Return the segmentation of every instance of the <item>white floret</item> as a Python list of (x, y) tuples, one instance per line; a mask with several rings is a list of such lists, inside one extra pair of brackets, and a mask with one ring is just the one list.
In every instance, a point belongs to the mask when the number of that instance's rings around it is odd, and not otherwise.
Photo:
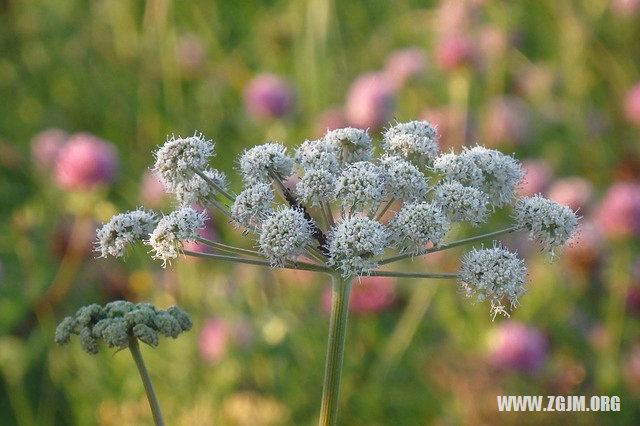
[(383, 156), (380, 161), (381, 166), (386, 173), (387, 192), (395, 199), (410, 201), (423, 200), (428, 191), (428, 179), (419, 169), (409, 162), (397, 156)]
[(326, 133), (323, 139), (331, 145), (337, 154), (338, 159), (341, 164), (345, 164), (363, 161), (369, 161), (372, 156), (373, 147), (371, 138), (365, 130), (348, 127), (330, 131)]
[(153, 258), (162, 260), (164, 268), (172, 259), (176, 259), (182, 248), (182, 243), (186, 241), (195, 241), (198, 236), (198, 231), (204, 228), (204, 224), (206, 219), (206, 212), (199, 212), (190, 207), (185, 207), (172, 212), (168, 215), (161, 218), (156, 227), (150, 235), (149, 240), (147, 244), (151, 246), (154, 253)]
[(300, 167), (305, 171), (312, 170), (325, 170), (331, 173), (338, 173), (340, 168), (338, 159), (336, 153), (337, 151), (331, 143), (325, 139), (309, 140), (302, 143), (296, 151), (295, 160)]
[(339, 269), (344, 277), (351, 277), (364, 275), (379, 265), (375, 258), (383, 254), (389, 234), (384, 225), (366, 217), (354, 217), (340, 223), (330, 231), (328, 248), (329, 256), (329, 265)]
[[(216, 194), (217, 190), (200, 176), (195, 173), (191, 179), (178, 185), (175, 190), (175, 196), (181, 206), (188, 206), (192, 204), (198, 204), (204, 206), (208, 206), (209, 202)], [(227, 190), (226, 176), (221, 172), (214, 169), (210, 169), (202, 172), (207, 178), (216, 184), (225, 191)]]
[(211, 140), (206, 140), (202, 134), (194, 134), (194, 136), (185, 138), (173, 136), (161, 147), (154, 154), (156, 159), (153, 170), (158, 178), (169, 192), (175, 192), (178, 185), (187, 183), (194, 175), (194, 170), (203, 170), (207, 167), (209, 160), (214, 154), (214, 144)]
[(296, 192), (300, 200), (304, 203), (309, 203), (312, 205), (318, 205), (323, 202), (332, 202), (335, 198), (335, 189), (336, 179), (334, 174), (325, 169), (311, 169), (304, 174), (296, 186)]
[(244, 152), (239, 160), (240, 170), (246, 183), (270, 182), (272, 178), (271, 173), (275, 174), (279, 179), (284, 179), (291, 175), (293, 166), (293, 159), (286, 155), (286, 147), (277, 143), (270, 142), (265, 144), (256, 146)]
[(491, 303), (491, 311), (494, 318), (499, 312), (508, 316), (501, 300), (506, 297), (514, 309), (518, 304), (518, 299), (525, 291), (527, 270), (522, 259), (515, 254), (497, 245), (490, 249), (474, 249), (463, 257), (459, 271), (459, 283), (467, 297), (474, 297), (480, 302), (487, 300)]
[(305, 217), (302, 211), (292, 208), (284, 208), (275, 212), (264, 221), (262, 225), (258, 242), (259, 242), (260, 252), (266, 256), (274, 266), (279, 266), (283, 265), (285, 261), (293, 259), (305, 253), (305, 248), (312, 243), (312, 225)]
[(530, 237), (541, 245), (552, 255), (554, 255), (554, 250), (563, 247), (574, 233), (578, 224), (578, 217), (575, 212), (568, 207), (545, 198), (540, 195), (536, 195), (531, 197), (523, 197), (518, 200), (513, 211), (513, 217), (518, 225), (529, 230)]
[(382, 148), (394, 155), (400, 155), (407, 159), (415, 160), (419, 165), (426, 165), (435, 158), (439, 150), (438, 143), (438, 134), (436, 128), (426, 121), (412, 121), (404, 123), (399, 123), (389, 128), (384, 134), (382, 142)]
[(336, 183), (336, 198), (341, 202), (343, 206), (355, 210), (361, 210), (368, 202), (381, 202), (386, 194), (386, 175), (383, 169), (370, 162), (364, 161), (351, 164), (344, 169), (341, 176), (338, 177)]
[(429, 242), (436, 246), (440, 245), (446, 233), (449, 229), (450, 223), (445, 214), (438, 206), (430, 202), (419, 202), (417, 203), (406, 203), (391, 221), (389, 225), (392, 235), (391, 239), (394, 244), (400, 247), (404, 250), (418, 254)]
[(468, 186), (464, 186), (458, 182), (454, 181), (440, 183), (435, 189), (433, 200), (446, 213), (448, 218), (453, 222), (461, 222), (466, 221), (475, 226), (486, 221), (488, 213), (487, 205), (489, 201), (487, 195), (483, 192), (476, 188)]
[(126, 245), (139, 241), (153, 230), (156, 222), (155, 213), (139, 209), (134, 211), (118, 214), (112, 217), (109, 222), (103, 225), (97, 232), (96, 251), (101, 254), (99, 257), (106, 257), (109, 255), (116, 257), (124, 257)]
[(231, 217), (237, 225), (246, 226), (250, 226), (252, 223), (259, 224), (272, 212), (272, 206), (274, 202), (274, 194), (271, 185), (260, 183), (250, 186), (239, 194), (236, 198), (230, 209)]

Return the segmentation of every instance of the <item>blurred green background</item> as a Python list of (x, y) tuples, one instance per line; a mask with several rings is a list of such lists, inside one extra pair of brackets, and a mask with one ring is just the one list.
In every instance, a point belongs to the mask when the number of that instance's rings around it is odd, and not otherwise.
[[(194, 329), (176, 341), (163, 340), (157, 349), (142, 348), (169, 425), (251, 425), (314, 424), (318, 415), (328, 320), (323, 304), (328, 280), (317, 275), (180, 259), (167, 271), (139, 245), (123, 259), (95, 259), (91, 249), (96, 227), (113, 214), (143, 204), (168, 213), (173, 203), (161, 197), (145, 172), (153, 162), (152, 151), (171, 133), (189, 135), (198, 130), (217, 142), (215, 166), (228, 174), (236, 191), (242, 188), (234, 169), (239, 152), (271, 138), (292, 147), (334, 125), (368, 126), (373, 136), (391, 120), (429, 119), (441, 130), (443, 150), (477, 142), (517, 155), (530, 171), (521, 193), (540, 192), (578, 209), (586, 224), (581, 237), (555, 264), (527, 244), (523, 234), (506, 241), (528, 259), (531, 287), (510, 319), (491, 320), (486, 307), (465, 301), (451, 282), (389, 280), (358, 289), (361, 306), (354, 306), (349, 326), (340, 415), (341, 425), (558, 424), (635, 424), (640, 415), (640, 183), (640, 2), (634, 0), (416, 1), (209, 1), (129, 0), (58, 1), (4, 0), (0, 4), (0, 418), (2, 425), (151, 425), (150, 412), (130, 354), (103, 350), (96, 356), (85, 355), (77, 345), (54, 347), (54, 324), (83, 305), (123, 298), (184, 307), (194, 317)], [(620, 395), (620, 413), (498, 413), (495, 395)], [(116, 148), (90, 187), (60, 179), (60, 162), (82, 169), (93, 153), (42, 152), (53, 127), (71, 134), (90, 133)], [(453, 272), (463, 249), (404, 266)], [(253, 244), (217, 217), (209, 231), (220, 239), (247, 247)], [(278, 76), (280, 84), (251, 96), (250, 81), (264, 72)], [(508, 211), (500, 212), (488, 231), (508, 221)]]

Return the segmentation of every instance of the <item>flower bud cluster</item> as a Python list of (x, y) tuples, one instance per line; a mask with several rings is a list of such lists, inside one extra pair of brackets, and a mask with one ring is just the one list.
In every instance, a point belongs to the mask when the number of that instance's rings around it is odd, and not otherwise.
[(140, 303), (136, 304), (126, 301), (114, 301), (102, 306), (95, 304), (82, 307), (78, 310), (75, 316), (64, 318), (57, 327), (55, 333), (55, 342), (60, 345), (66, 344), (70, 342), (71, 335), (78, 335), (83, 350), (91, 355), (98, 352), (99, 341), (103, 341), (108, 347), (121, 349), (128, 347), (130, 338), (135, 337), (151, 346), (157, 346), (159, 336), (171, 337), (176, 338), (180, 333), (190, 330), (193, 324), (189, 315), (176, 306), (169, 307), (166, 311), (147, 303)]
[(407, 159), (413, 160), (420, 165), (426, 165), (435, 158), (439, 150), (437, 130), (432, 125), (425, 121), (412, 121), (405, 123), (398, 123), (390, 128), (384, 133), (382, 143), (382, 148), (394, 155), (400, 155)]
[(146, 243), (151, 246), (154, 253), (153, 258), (162, 260), (165, 267), (171, 260), (176, 258), (182, 248), (182, 243), (186, 241), (195, 241), (198, 236), (197, 232), (204, 228), (204, 223), (206, 219), (206, 212), (199, 212), (190, 207), (184, 207), (179, 210), (173, 211), (168, 215), (161, 218), (156, 227), (150, 235), (149, 239)]
[(153, 169), (159, 179), (169, 193), (176, 193), (181, 185), (186, 185), (189, 180), (194, 176), (194, 170), (204, 170), (207, 166), (210, 159), (214, 154), (214, 142), (206, 140), (202, 134), (194, 134), (194, 136), (185, 138), (177, 137), (172, 137), (161, 147), (155, 153), (156, 160)]
[(106, 257), (109, 255), (116, 257), (122, 257), (125, 253), (125, 249), (127, 245), (141, 240), (152, 232), (156, 223), (156, 218), (154, 213), (141, 209), (119, 214), (112, 217), (110, 221), (97, 230), (96, 251), (101, 255), (98, 257)]

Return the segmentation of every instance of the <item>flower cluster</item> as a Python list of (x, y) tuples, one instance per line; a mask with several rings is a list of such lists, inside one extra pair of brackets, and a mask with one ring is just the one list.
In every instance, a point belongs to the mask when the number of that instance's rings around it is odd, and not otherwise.
[[(524, 228), (550, 252), (564, 245), (574, 233), (578, 218), (572, 210), (538, 196), (518, 199), (516, 189), (524, 174), (520, 163), (511, 156), (482, 146), (464, 147), (461, 152), (439, 154), (437, 129), (425, 120), (393, 124), (382, 133), (381, 154), (376, 158), (373, 140), (365, 130), (350, 128), (331, 130), (320, 139), (303, 141), (291, 157), (284, 145), (271, 141), (244, 151), (237, 162), (245, 186), (236, 197), (228, 188), (224, 174), (209, 167), (209, 160), (213, 155), (213, 143), (198, 135), (188, 138), (172, 138), (156, 152), (155, 172), (168, 191), (177, 197), (180, 209), (161, 217), (156, 226), (155, 215), (142, 211), (135, 216), (115, 217), (99, 233), (98, 246), (102, 255), (122, 256), (124, 245), (142, 238), (165, 265), (182, 253), (195, 255), (182, 249), (182, 242), (198, 239), (197, 233), (204, 225), (205, 215), (188, 206), (192, 203), (214, 207), (246, 235), (253, 233), (257, 250), (234, 247), (202, 239), (212, 250), (206, 257), (277, 267), (305, 269), (327, 272), (349, 279), (365, 275), (389, 275), (395, 272), (376, 269), (381, 265), (510, 232)], [(501, 301), (507, 297), (513, 306), (524, 289), (526, 270), (516, 255), (496, 245), (493, 249), (473, 250), (463, 260), (459, 272), (443, 276), (459, 279), (467, 295), (491, 302), (493, 314), (506, 311)], [(466, 222), (476, 227), (486, 222), (491, 211), (512, 205), (515, 224), (500, 231), (459, 241), (447, 241), (447, 232), (458, 223)], [(388, 250), (397, 253), (384, 258)], [(415, 275), (429, 277), (429, 272)]]
[(108, 347), (121, 349), (129, 346), (129, 338), (136, 338), (149, 345), (154, 346), (158, 345), (159, 336), (171, 337), (176, 338), (180, 333), (190, 330), (193, 324), (189, 315), (176, 306), (169, 307), (166, 311), (147, 303), (140, 303), (136, 304), (126, 301), (114, 301), (102, 306), (95, 304), (82, 307), (76, 312), (75, 316), (64, 318), (57, 327), (55, 333), (55, 342), (60, 345), (66, 344), (70, 342), (71, 335), (78, 335), (83, 350), (90, 354), (96, 354), (98, 350), (98, 344), (101, 339)]

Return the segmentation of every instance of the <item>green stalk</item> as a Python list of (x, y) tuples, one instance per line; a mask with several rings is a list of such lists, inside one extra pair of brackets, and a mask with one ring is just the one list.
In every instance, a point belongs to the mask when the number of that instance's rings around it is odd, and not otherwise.
[(344, 353), (348, 314), (349, 302), (352, 283), (350, 279), (344, 279), (339, 275), (332, 275), (332, 296), (328, 343), (319, 423), (320, 426), (333, 426), (337, 424), (337, 416), (341, 375)]
[(152, 382), (147, 370), (139, 348), (139, 346), (137, 338), (133, 336), (129, 336), (129, 348), (137, 367), (144, 386), (152, 413), (155, 425), (160, 426), (164, 425), (159, 404), (153, 387)]

